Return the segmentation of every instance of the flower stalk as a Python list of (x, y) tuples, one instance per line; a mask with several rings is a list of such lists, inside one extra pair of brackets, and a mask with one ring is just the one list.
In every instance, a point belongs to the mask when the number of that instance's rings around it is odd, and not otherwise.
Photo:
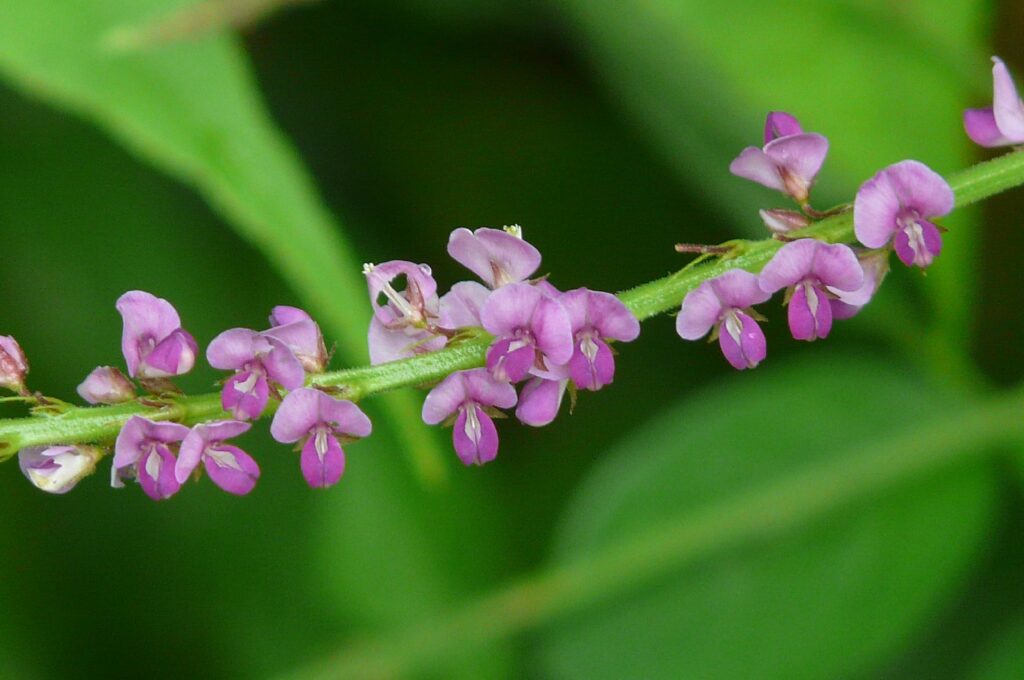
[[(107, 406), (71, 407), (37, 413), (26, 417), (0, 420), (0, 462), (12, 457), (21, 449), (30, 446), (89, 444), (107, 444), (114, 440), (127, 420), (133, 416), (141, 416), (156, 421), (169, 421), (189, 425), (232, 417), (222, 407), (219, 393), (190, 396), (169, 397), (160, 405), (135, 401)], [(405, 359), (370, 366), (310, 375), (306, 385), (329, 388), (343, 398), (354, 401), (399, 388), (420, 386), (438, 382), (454, 372), (484, 366), (492, 336), (481, 329), (466, 334), (444, 349)], [(733, 269), (759, 272), (785, 244), (774, 237), (755, 241), (730, 241), (727, 254), (709, 258), (670, 275), (623, 292), (618, 297), (639, 321), (678, 309), (683, 298), (700, 284)], [(1013, 152), (975, 165), (946, 178), (956, 197), (956, 209), (962, 208), (1007, 190), (1024, 184), (1024, 153)], [(813, 238), (830, 243), (854, 243), (853, 217), (849, 211), (843, 211), (787, 235), (796, 238)], [(272, 399), (262, 413), (262, 417), (272, 416), (278, 404)]]

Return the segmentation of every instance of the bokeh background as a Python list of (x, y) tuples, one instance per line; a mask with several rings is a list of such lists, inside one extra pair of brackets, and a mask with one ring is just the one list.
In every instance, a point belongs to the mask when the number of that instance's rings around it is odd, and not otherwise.
[[(1015, 385), (1023, 374), (1019, 294), (1024, 192), (1012, 192), (950, 217), (945, 253), (927, 275), (896, 270), (870, 308), (811, 347), (787, 340), (783, 309), (769, 306), (769, 359), (755, 371), (735, 375), (713, 347), (679, 341), (669, 314), (645, 323), (640, 341), (622, 349), (615, 384), (539, 431), (504, 421), (499, 459), (484, 468), (464, 469), (449, 450), (448, 433), (416, 426), (419, 394), (369, 403), (376, 434), (351, 447), (343, 482), (325, 493), (306, 489), (294, 454), (258, 428), (242, 441), (264, 469), (255, 493), (238, 500), (204, 481), (157, 505), (133, 488), (109, 490), (103, 470), (65, 497), (48, 497), (25, 482), (13, 461), (0, 470), (0, 678), (152, 677), (703, 678), (1024, 678), (1024, 512), (1021, 457), (1014, 448), (949, 451), (923, 425), (964, 413), (983, 395)], [(335, 367), (365, 363), (360, 343), (368, 313), (357, 264), (399, 258), (431, 263), (442, 287), (467, 277), (443, 250), (453, 227), (521, 223), (557, 286), (622, 290), (682, 266), (672, 244), (763, 236), (756, 208), (785, 205), (782, 198), (728, 175), (728, 161), (745, 145), (759, 143), (765, 112), (788, 109), (833, 144), (816, 192), (820, 206), (850, 199), (860, 182), (885, 164), (914, 157), (947, 174), (985, 157), (961, 132), (960, 110), (990, 102), (989, 55), (1000, 54), (1024, 76), (1024, 6), (1020, 2), (840, 0), (833, 2), (649, 0), (329, 0), (310, 2), (137, 0), (3, 0), (0, 17), (0, 332), (17, 336), (31, 358), (33, 387), (68, 400), (93, 365), (120, 363), (117, 295), (138, 287), (171, 299), (201, 345), (228, 326), (258, 327), (275, 303), (309, 307), (340, 346)], [(180, 383), (195, 392), (210, 390), (217, 374), (202, 366)], [(439, 450), (444, 474), (424, 479), (417, 464)]]

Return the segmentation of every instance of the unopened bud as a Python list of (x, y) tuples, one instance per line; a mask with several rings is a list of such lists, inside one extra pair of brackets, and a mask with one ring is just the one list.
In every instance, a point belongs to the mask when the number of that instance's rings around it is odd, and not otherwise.
[(117, 367), (101, 366), (93, 370), (77, 388), (78, 394), (87, 402), (91, 404), (115, 404), (133, 400), (136, 395), (134, 387), (127, 377)]
[(0, 388), (4, 388), (21, 393), (25, 393), (24, 379), (29, 370), (28, 362), (18, 342), (11, 336), (0, 336)]
[(100, 448), (89, 446), (52, 446), (50, 447), (32, 447), (21, 450), (18, 455), (20, 468), (27, 478), (38, 488), (48, 493), (59, 494), (67, 493), (82, 479), (92, 473), (104, 452)]
[(781, 209), (771, 209), (767, 210), (761, 209), (759, 213), (766, 227), (772, 232), (776, 234), (785, 234), (792, 231), (802, 229), (806, 227), (810, 224), (810, 219), (805, 215), (796, 211)]

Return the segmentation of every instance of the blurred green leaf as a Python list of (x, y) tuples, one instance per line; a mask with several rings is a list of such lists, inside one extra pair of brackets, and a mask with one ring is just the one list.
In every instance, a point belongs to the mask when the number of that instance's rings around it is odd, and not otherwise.
[(982, 657), (975, 670), (968, 677), (974, 680), (1019, 680), (1024, 674), (1024, 621), (1017, 621), (1010, 627)]
[[(365, 330), (369, 317), (359, 263), (323, 204), (295, 153), (270, 120), (259, 97), (241, 49), (229, 38), (210, 39), (143, 53), (119, 53), (104, 47), (104, 39), (116, 27), (141, 24), (188, 2), (167, 3), (161, 0), (97, 0), (71, 8), (55, 0), (12, 0), (0, 6), (0, 70), (16, 84), (48, 101), (90, 118), (147, 160), (182, 180), (194, 185), (243, 236), (251, 240), (284, 276), (338, 342), (342, 355), (355, 364), (365, 362)], [(386, 397), (402, 440), (402, 448), (411, 454), (426, 478), (441, 475), (441, 454), (433, 435), (420, 423), (410, 394)]]
[[(845, 676), (895, 651), (956, 586), (983, 541), (993, 507), (994, 487), (985, 464), (976, 461), (947, 468), (849, 504), (796, 531), (764, 530), (762, 534), (666, 577), (640, 591), (613, 600), (550, 629), (543, 636), (543, 662), (553, 678), (832, 678)], [(621, 445), (597, 469), (571, 507), (558, 544), (557, 562), (573, 563), (630, 539), (668, 517), (685, 517), (785, 478), (798, 479), (818, 464), (843, 454), (853, 459), (918, 414), (937, 414), (957, 408), (958, 401), (884, 365), (844, 357), (802, 363), (762, 373), (752, 381), (743, 376), (669, 409)], [(800, 493), (843, 496), (843, 485), (856, 483), (854, 475)], [(884, 477), (884, 470), (864, 470), (862, 475)]]
[[(762, 232), (756, 208), (784, 204), (786, 199), (728, 174), (728, 164), (745, 145), (760, 145), (764, 115), (769, 109), (794, 112), (807, 129), (828, 135), (832, 147), (816, 193), (818, 205), (851, 200), (859, 184), (884, 166), (906, 158), (917, 158), (944, 174), (966, 165), (971, 150), (961, 125), (961, 111), (969, 101), (982, 106), (988, 98), (988, 65), (980, 43), (987, 11), (984, 3), (962, 0), (937, 5), (925, 2), (890, 3), (873, 0), (810, 3), (799, 0), (710, 3), (697, 0), (645, 0), (627, 5), (611, 0), (561, 0), (584, 45), (622, 100), (685, 179), (709, 194), (745, 233)], [(942, 260), (930, 271), (926, 288), (938, 317), (935, 334), (958, 348), (966, 347), (975, 280), (976, 230), (969, 214), (951, 220)]]

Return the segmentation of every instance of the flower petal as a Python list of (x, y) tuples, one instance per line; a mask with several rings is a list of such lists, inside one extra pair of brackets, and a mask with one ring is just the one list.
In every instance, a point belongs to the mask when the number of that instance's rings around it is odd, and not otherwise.
[(563, 364), (569, 361), (573, 353), (573, 336), (568, 316), (560, 303), (550, 298), (545, 297), (538, 304), (531, 321), (530, 328), (538, 348), (545, 356), (549, 363), (558, 364)]
[(516, 404), (517, 396), (514, 388), (509, 383), (495, 380), (485, 368), (480, 368), (459, 372), (463, 382), (465, 393), (465, 398), (484, 406), (491, 406), (499, 408), (510, 408)]
[(323, 392), (317, 391), (319, 395), (319, 422), (327, 424), (338, 434), (353, 437), (368, 437), (372, 432), (372, 423), (366, 414), (354, 403), (348, 400), (335, 398)]
[(465, 384), (462, 371), (449, 375), (429, 392), (424, 402), (421, 415), (424, 422), (431, 425), (439, 424), (453, 414), (467, 399)]
[(954, 206), (954, 195), (951, 188), (943, 177), (919, 161), (905, 160), (892, 165), (884, 170), (892, 183), (893, 189), (903, 207), (916, 212), (922, 217), (941, 217), (951, 212)]
[(310, 436), (303, 446), (300, 458), (300, 466), (304, 477), (310, 487), (315, 488), (324, 488), (332, 486), (338, 482), (343, 474), (345, 467), (345, 456), (341, 445), (333, 435), (325, 434)]
[(193, 368), (198, 350), (198, 346), (192, 335), (180, 328), (173, 331), (161, 341), (142, 359), (137, 368), (136, 375), (142, 378), (160, 378), (171, 377), (188, 373)]
[(901, 200), (889, 178), (885, 168), (861, 185), (855, 197), (853, 215), (855, 235), (862, 244), (870, 248), (880, 248), (888, 244), (897, 228), (897, 219), (902, 208)]
[(721, 303), (710, 283), (705, 281), (689, 292), (683, 300), (679, 313), (676, 318), (676, 331), (683, 340), (696, 340), (706, 335), (717, 322), (723, 310)]
[(306, 374), (302, 364), (289, 347), (285, 343), (273, 336), (268, 335), (264, 337), (270, 346), (270, 351), (260, 357), (261, 362), (266, 371), (268, 377), (286, 390), (292, 390), (303, 385)]
[(792, 335), (796, 340), (811, 341), (821, 338), (826, 338), (831, 330), (832, 318), (830, 301), (821, 289), (809, 283), (805, 283), (796, 287), (788, 307), (788, 321)]
[(771, 293), (792, 286), (806, 278), (811, 272), (820, 242), (813, 239), (799, 239), (783, 246), (764, 267), (760, 273), (759, 284), (764, 292)]
[(766, 118), (764, 133), (764, 143), (766, 144), (777, 138), (786, 136), (802, 134), (803, 130), (796, 118), (790, 114), (785, 112), (770, 112)]
[(452, 329), (466, 327), (475, 327), (481, 325), (480, 317), (482, 309), (491, 291), (486, 287), (474, 281), (463, 281), (452, 286), (451, 290), (440, 298), (440, 323), (442, 327)]
[(541, 291), (528, 283), (516, 283), (503, 286), (489, 295), (481, 311), (481, 323), (487, 331), (498, 337), (509, 335), (518, 330), (525, 330), (529, 328), (536, 308), (545, 297)]
[(114, 404), (129, 401), (135, 398), (135, 389), (127, 377), (118, 368), (107, 366), (100, 366), (93, 370), (77, 388), (78, 394), (87, 402), (91, 404)]
[(719, 344), (723, 354), (732, 366), (738, 370), (743, 370), (756, 367), (766, 357), (766, 342), (764, 334), (757, 322), (743, 312), (737, 311), (730, 314), (723, 322), (719, 334)]
[[(813, 183), (827, 156), (829, 145), (827, 138), (819, 134), (811, 133), (804, 133), (775, 139), (764, 146), (764, 152), (777, 166), (783, 168), (797, 179), (799, 184), (808, 186)], [(793, 187), (787, 186), (783, 178), (784, 192), (793, 193)], [(798, 200), (803, 197), (795, 195)]]
[(993, 109), (990, 107), (984, 108), (965, 109), (963, 116), (964, 129), (971, 140), (984, 147), (996, 147), (1010, 145), (1015, 143), (1002, 133), (997, 124)]
[(445, 347), (446, 339), (442, 336), (435, 336), (426, 331), (417, 330), (410, 333), (410, 329), (389, 329), (375, 317), (372, 316), (368, 332), (368, 343), (370, 362), (374, 365), (411, 357), (437, 350)]
[(849, 291), (857, 290), (863, 283), (864, 276), (863, 269), (852, 249), (843, 244), (831, 244), (819, 243), (812, 267), (812, 276), (823, 284), (840, 290)]
[(160, 445), (152, 448), (139, 462), (138, 469), (138, 481), (144, 492), (154, 500), (164, 500), (176, 494), (181, 486), (175, 476), (175, 458), (166, 445)]
[(506, 338), (495, 341), (488, 350), (486, 357), (486, 366), (496, 380), (515, 383), (521, 381), (528, 373), (535, 364), (537, 350), (534, 344), (530, 342)]
[(535, 247), (519, 237), (503, 230), (487, 228), (481, 228), (473, 232), (463, 227), (453, 231), (449, 238), (448, 252), (451, 257), (481, 278), (489, 286), (495, 289), (511, 283), (524, 281), (537, 270), (541, 262), (541, 255)]
[(710, 285), (723, 307), (741, 309), (765, 302), (772, 296), (761, 289), (758, 276), (742, 269), (732, 269), (709, 281)]
[(1012, 78), (1005, 64), (997, 57), (993, 57), (993, 79), (994, 85), (993, 108), (994, 117), (1000, 131), (1015, 144), (1024, 143), (1024, 108)]
[(613, 381), (615, 369), (614, 358), (610, 349), (606, 343), (599, 338), (592, 338), (588, 336), (577, 341), (574, 353), (569, 362), (570, 375), (577, 388), (587, 390), (596, 391)]
[(769, 188), (784, 192), (786, 188), (776, 163), (762, 149), (755, 147), (746, 147), (738, 157), (731, 162), (729, 169), (732, 174), (753, 181)]
[(236, 495), (245, 495), (252, 491), (260, 475), (259, 465), (248, 454), (238, 447), (230, 445), (219, 444), (207, 449), (204, 458), (204, 464), (208, 475), (215, 484), (226, 492)]
[(259, 337), (258, 333), (252, 330), (243, 328), (234, 328), (221, 333), (212, 340), (208, 346), (206, 352), (207, 361), (214, 368), (224, 370), (239, 370), (256, 357), (257, 348), (256, 343)]
[(941, 235), (936, 226), (925, 220), (918, 220), (909, 224), (898, 232), (894, 239), (894, 248), (900, 260), (907, 266), (917, 266), (923, 268), (930, 266), (935, 258), (940, 254), (942, 246)]
[(299, 388), (286, 395), (273, 418), (270, 429), (273, 438), (277, 441), (283, 443), (293, 443), (303, 438), (319, 423), (319, 401), (321, 392), (311, 388)]
[(492, 420), (484, 411), (472, 404), (460, 411), (459, 415), (453, 428), (453, 444), (457, 454), (462, 462), (466, 465), (481, 465), (494, 459), (498, 450), (498, 437), (496, 429)]
[(269, 386), (265, 375), (262, 371), (253, 370), (238, 372), (227, 380), (222, 388), (221, 397), (222, 408), (232, 414), (233, 418), (244, 420), (251, 420), (259, 418), (269, 401)]
[(312, 317), (302, 309), (292, 306), (280, 305), (274, 307), (271, 312), (269, 319), (270, 327), (278, 327), (294, 323), (306, 321), (312, 321)]
[(551, 423), (556, 417), (560, 407), (565, 390), (568, 384), (568, 380), (548, 380), (540, 378), (535, 378), (527, 382), (520, 393), (519, 404), (515, 413), (516, 417), (524, 424), (535, 427), (545, 426)]

